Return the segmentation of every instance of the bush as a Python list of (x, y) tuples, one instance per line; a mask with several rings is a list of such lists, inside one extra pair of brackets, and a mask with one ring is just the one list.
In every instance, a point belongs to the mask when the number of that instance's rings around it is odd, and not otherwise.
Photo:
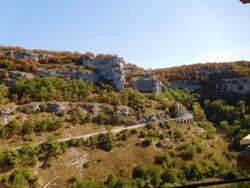
[(106, 151), (110, 151), (113, 147), (113, 143), (112, 134), (110, 133), (106, 134), (102, 134), (98, 136), (98, 142), (97, 147)]
[(143, 140), (141, 144), (142, 144), (143, 147), (147, 147), (151, 145), (152, 141), (152, 138), (147, 138)]
[(194, 118), (194, 120), (199, 121), (201, 121), (206, 119), (205, 113), (201, 106), (200, 107), (199, 102), (198, 104), (197, 102), (192, 105), (192, 106)]
[(69, 113), (70, 113), (70, 121), (72, 121), (76, 123), (83, 123), (85, 119), (86, 114), (85, 112), (81, 107), (77, 106), (75, 108), (71, 109)]
[(155, 157), (155, 163), (158, 165), (163, 165), (167, 167), (172, 167), (173, 165), (173, 161), (169, 154), (168, 153), (164, 153)]
[(192, 160), (196, 153), (196, 151), (194, 147), (190, 145), (188, 145), (181, 153), (182, 158), (185, 160)]
[(185, 174), (187, 180), (195, 181), (199, 180), (203, 178), (203, 169), (201, 165), (197, 162), (189, 162), (184, 165), (182, 169), (183, 169), (183, 173)]
[(4, 84), (0, 84), (0, 104), (5, 101), (3, 100), (8, 97), (9, 93), (8, 87)]
[(4, 181), (5, 183), (8, 187), (17, 188), (27, 187), (34, 186), (37, 179), (37, 177), (33, 175), (31, 171), (27, 169), (23, 168), (19, 169), (14, 170), (10, 175), (9, 175), (4, 178)]
[(161, 180), (162, 179), (164, 183), (177, 183), (179, 181), (179, 177), (178, 177), (180, 173), (181, 173), (179, 169), (173, 168), (169, 168), (165, 170), (164, 170), (161, 176)]

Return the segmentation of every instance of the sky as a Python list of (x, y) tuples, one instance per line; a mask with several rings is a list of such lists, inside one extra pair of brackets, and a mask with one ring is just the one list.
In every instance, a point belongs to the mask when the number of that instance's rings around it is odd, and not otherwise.
[(19, 46), (30, 49), (62, 50), (83, 52), (90, 51), (97, 53), (103, 53), (116, 54), (124, 58), (125, 61), (149, 69), (161, 68), (189, 64), (209, 62), (231, 61), (238, 60), (250, 60), (250, 4), (243, 5), (239, 0), (0, 0), (1, 9), (0, 14), (1, 21), (0, 26), (0, 45), (11, 46)]

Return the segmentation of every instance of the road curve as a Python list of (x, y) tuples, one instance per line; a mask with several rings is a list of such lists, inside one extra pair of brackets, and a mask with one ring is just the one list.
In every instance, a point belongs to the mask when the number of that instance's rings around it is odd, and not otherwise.
[[(148, 124), (151, 123), (159, 123), (163, 121), (158, 120), (156, 121), (150, 122), (137, 124), (130, 126), (128, 126), (124, 125), (120, 127), (114, 128), (108, 131), (108, 130), (94, 132), (92, 133), (84, 134), (76, 136), (73, 136), (65, 138), (61, 138), (57, 139), (57, 142), (61, 143), (64, 142), (74, 139), (79, 139), (81, 138), (86, 140), (91, 137), (100, 135), (101, 134), (107, 134), (109, 132), (116, 134), (122, 131), (127, 130), (135, 129), (139, 128), (144, 127)], [(169, 120), (173, 121), (181, 119), (192, 119), (193, 117), (193, 116), (190, 112), (182, 117), (176, 118), (172, 118)], [(42, 141), (34, 144), (39, 145), (46, 142), (47, 141)], [(16, 146), (18, 147), (14, 147), (11, 149), (18, 149), (22, 147), (20, 146)], [(0, 148), (3, 149), (5, 148)]]

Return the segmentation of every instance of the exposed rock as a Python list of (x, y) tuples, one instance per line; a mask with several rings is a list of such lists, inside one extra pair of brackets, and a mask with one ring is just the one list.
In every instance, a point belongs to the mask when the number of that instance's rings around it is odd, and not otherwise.
[(32, 105), (32, 103), (27, 105), (24, 107), (28, 108), (31, 113), (36, 113), (41, 111), (41, 109), (40, 104), (33, 103)]
[(220, 74), (227, 71), (226, 68), (222, 67), (202, 67), (200, 71), (201, 73), (201, 75), (206, 76), (214, 75), (216, 74)]
[(7, 52), (6, 51), (5, 56), (9, 56), (16, 59), (26, 59), (37, 60), (39, 59), (39, 55), (34, 53), (28, 52), (24, 52), (10, 51), (11, 52)]
[(31, 73), (29, 73), (18, 71), (10, 71), (8, 72), (9, 74), (9, 78), (16, 80), (16, 79), (21, 78), (29, 79), (35, 76)]
[(81, 107), (92, 113), (94, 118), (98, 116), (100, 112), (101, 112), (107, 109), (113, 109), (113, 106), (107, 104), (97, 103), (85, 103), (80, 105), (79, 106)]
[[(44, 77), (68, 77), (72, 79), (82, 79), (94, 83), (102, 82), (106, 82), (112, 85), (119, 91), (123, 90), (125, 85), (125, 61), (121, 58), (115, 55), (113, 56), (106, 56), (103, 58), (94, 58), (88, 57), (85, 55), (80, 59), (80, 64), (83, 66), (80, 71), (79, 66), (75, 65), (59, 66), (58, 67), (44, 66), (48, 68), (46, 71), (42, 65), (39, 70), (34, 73), (27, 73), (19, 71), (8, 71), (4, 70), (4, 76), (2, 73), (0, 76), (3, 80), (5, 82), (9, 85), (13, 84), (16, 79), (21, 78), (29, 79), (35, 76)], [(130, 84), (135, 88), (142, 92), (160, 92), (162, 87), (162, 83), (152, 74), (142, 74), (131, 80), (133, 80)], [(41, 54), (43, 55), (30, 52), (20, 52), (12, 51), (7, 53), (4, 55), (13, 57), (19, 59), (39, 59), (52, 58), (51, 55)], [(134, 69), (134, 65), (127, 64), (128, 69)], [(88, 67), (88, 70), (84, 69)], [(129, 77), (128, 80), (129, 81), (131, 77)], [(7, 71), (8, 75), (5, 73)]]
[(249, 146), (241, 152), (238, 157), (237, 162), (237, 167), (242, 170), (247, 172), (250, 173), (250, 167), (249, 163), (250, 159), (250, 146)]
[(126, 116), (132, 115), (134, 111), (132, 108), (125, 106), (117, 106), (116, 109), (116, 113), (119, 114)]
[(156, 75), (150, 74), (139, 74), (141, 75), (137, 75), (137, 77), (133, 78), (131, 81), (130, 85), (134, 88), (140, 91), (141, 92), (153, 92), (158, 93), (160, 92), (162, 88), (162, 83), (154, 76)]
[(172, 88), (185, 89), (192, 92), (195, 91), (200, 90), (202, 87), (202, 85), (200, 81), (194, 81), (180, 80), (176, 80), (178, 81), (170, 82), (168, 85), (168, 87)]
[(12, 106), (8, 107), (3, 108), (5, 109), (0, 109), (0, 116), (4, 116), (13, 114), (15, 111), (17, 107), (15, 106)]
[(216, 92), (229, 93), (235, 93), (246, 94), (250, 92), (250, 79), (248, 78), (234, 78), (230, 79), (222, 79), (222, 80), (217, 82), (216, 85)]
[(68, 107), (66, 105), (59, 103), (47, 103), (47, 105), (46, 112), (53, 113), (60, 112), (66, 109)]
[(112, 56), (111, 58), (103, 59), (90, 59), (92, 58), (85, 59), (84, 57), (81, 63), (81, 64), (86, 67), (90, 67), (94, 69), (94, 73), (101, 75), (99, 81), (106, 81), (113, 85), (118, 91), (119, 91), (123, 90), (125, 83), (125, 78), (124, 63), (125, 63), (123, 59), (117, 56)]
[(249, 135), (243, 138), (240, 142), (241, 145), (250, 145), (250, 133)]
[(36, 75), (42, 77), (48, 77), (46, 76), (55, 77), (68, 77), (72, 79), (82, 79), (86, 81), (93, 82), (91, 83), (96, 83), (100, 81), (100, 75), (96, 73), (90, 72), (81, 72), (77, 71), (67, 72), (63, 72), (47, 71), (37, 71)]

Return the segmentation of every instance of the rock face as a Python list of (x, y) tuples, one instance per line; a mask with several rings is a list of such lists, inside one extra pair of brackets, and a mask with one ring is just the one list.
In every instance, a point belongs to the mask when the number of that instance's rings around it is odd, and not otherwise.
[(187, 90), (192, 92), (197, 91), (201, 91), (207, 89), (208, 89), (207, 87), (209, 84), (209, 89), (215, 91), (217, 93), (228, 93), (245, 94), (249, 94), (250, 92), (250, 78), (246, 77), (242, 77), (243, 78), (218, 79), (211, 81), (203, 81), (183, 80), (177, 80), (169, 83), (168, 86), (172, 88), (186, 89)]
[(81, 64), (86, 67), (90, 67), (94, 69), (94, 73), (99, 75), (100, 77), (99, 81), (106, 81), (113, 85), (118, 91), (119, 91), (123, 90), (125, 83), (125, 78), (124, 63), (125, 63), (123, 59), (117, 56), (112, 56), (111, 58), (103, 59), (101, 59), (83, 58)]
[(195, 91), (200, 90), (202, 88), (202, 84), (198, 81), (193, 81), (177, 80), (179, 81), (172, 82), (168, 84), (168, 87), (173, 88), (185, 89), (192, 92)]
[(5, 55), (5, 56), (9, 56), (16, 59), (24, 59), (37, 60), (39, 59), (39, 55), (34, 53), (23, 52), (11, 51), (10, 52), (6, 52)]
[(141, 92), (153, 92), (158, 93), (160, 92), (162, 88), (162, 83), (154, 76), (156, 75), (150, 74), (139, 74), (139, 75), (131, 80), (131, 81), (130, 85), (134, 88), (140, 91)]
[(246, 94), (250, 92), (250, 79), (248, 78), (234, 78), (230, 79), (223, 79), (217, 83), (216, 84), (216, 90), (217, 92), (226, 93), (235, 93)]
[(93, 83), (97, 83), (100, 79), (100, 75), (92, 72), (82, 72), (76, 71), (68, 72), (70, 71), (65, 72), (45, 71), (39, 71), (35, 74), (38, 76), (43, 77), (51, 76), (54, 77), (58, 76), (59, 77), (68, 77), (72, 79), (82, 79)]
[[(13, 84), (18, 78), (22, 78), (29, 79), (35, 76), (41, 77), (45, 77), (49, 76), (54, 77), (68, 77), (72, 79), (82, 79), (94, 83), (102, 82), (111, 84), (115, 87), (117, 91), (122, 91), (124, 88), (126, 82), (125, 77), (127, 74), (127, 82), (131, 83), (130, 85), (135, 88), (142, 92), (152, 92), (159, 93), (162, 87), (162, 83), (152, 74), (144, 74), (138, 75), (134, 78), (126, 73), (133, 72), (136, 68), (134, 65), (126, 64), (122, 58), (115, 55), (111, 56), (99, 57), (94, 57), (83, 55), (77, 64), (82, 66), (79, 70), (77, 65), (72, 66), (69, 68), (67, 64), (67, 70), (62, 66), (57, 66), (53, 67), (48, 65), (44, 66), (39, 66), (39, 69), (35, 72), (31, 73), (27, 73), (20, 71), (12, 71), (0, 70), (0, 80), (9, 85)], [(49, 54), (39, 54), (31, 52), (7, 51), (9, 52), (3, 52), (0, 55), (5, 56), (12, 57), (16, 59), (24, 59), (35, 60), (48, 59), (54, 57)]]

